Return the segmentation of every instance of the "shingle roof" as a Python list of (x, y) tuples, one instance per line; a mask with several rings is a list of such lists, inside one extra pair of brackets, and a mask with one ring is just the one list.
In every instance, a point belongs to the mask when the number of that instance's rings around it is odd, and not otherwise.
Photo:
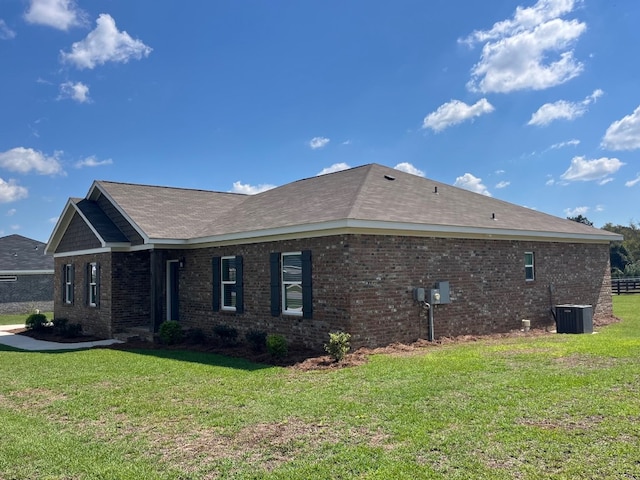
[(425, 231), (456, 234), (470, 233), (498, 236), (531, 235), (604, 241), (621, 239), (615, 234), (421, 177), (376, 164), (370, 164), (343, 171), (296, 181), (256, 195), (248, 195), (109, 182), (95, 182), (101, 193), (106, 195), (138, 228), (151, 244), (155, 240), (186, 240), (215, 241), (216, 237), (227, 235), (250, 238), (266, 231), (296, 231), (326, 228), (328, 224), (369, 228)]
[(95, 229), (100, 237), (107, 243), (113, 243), (128, 242), (127, 238), (118, 228), (98, 205), (93, 201), (84, 199), (78, 200), (72, 199), (76, 206)]
[(0, 271), (20, 271), (49, 270), (53, 271), (54, 265), (53, 257), (49, 255), (45, 255), (45, 244), (41, 242), (20, 235), (14, 234), (0, 238)]

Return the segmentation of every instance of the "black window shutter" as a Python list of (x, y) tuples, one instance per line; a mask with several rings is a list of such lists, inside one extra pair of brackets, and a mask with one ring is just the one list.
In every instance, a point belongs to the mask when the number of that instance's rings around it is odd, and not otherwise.
[(236, 313), (243, 313), (244, 311), (243, 273), (243, 256), (235, 256), (236, 266)]
[(221, 257), (217, 256), (212, 258), (212, 307), (213, 311), (220, 311), (221, 282)]
[(100, 267), (100, 263), (96, 261), (96, 296), (95, 301), (96, 307), (100, 307), (100, 292), (101, 286)]
[(271, 316), (280, 316), (280, 252), (272, 252), (270, 255), (270, 285), (271, 307)]
[(75, 282), (75, 274), (74, 270), (75, 270), (73, 263), (70, 266), (70, 282), (71, 286), (70, 291), (70, 301), (72, 305), (74, 302)]
[(66, 264), (63, 264), (62, 267), (61, 281), (62, 287), (62, 291), (61, 293), (63, 305), (66, 301)]
[(301, 252), (302, 262), (302, 284), (303, 318), (308, 319), (312, 318), (313, 311), (312, 298), (312, 273), (311, 250), (306, 250)]

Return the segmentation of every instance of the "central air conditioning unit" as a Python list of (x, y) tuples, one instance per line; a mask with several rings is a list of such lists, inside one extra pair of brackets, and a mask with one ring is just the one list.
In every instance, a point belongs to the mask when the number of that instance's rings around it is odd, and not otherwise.
[(557, 333), (572, 333), (576, 334), (583, 333), (593, 333), (592, 305), (581, 305), (567, 304), (565, 305), (556, 305), (555, 310)]

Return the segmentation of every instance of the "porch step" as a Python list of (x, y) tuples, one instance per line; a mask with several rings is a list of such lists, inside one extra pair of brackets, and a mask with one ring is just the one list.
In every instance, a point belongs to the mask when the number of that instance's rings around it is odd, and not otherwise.
[(123, 332), (120, 332), (113, 335), (114, 338), (125, 342), (131, 340), (140, 340), (148, 342), (154, 342), (154, 335), (149, 327), (132, 327)]

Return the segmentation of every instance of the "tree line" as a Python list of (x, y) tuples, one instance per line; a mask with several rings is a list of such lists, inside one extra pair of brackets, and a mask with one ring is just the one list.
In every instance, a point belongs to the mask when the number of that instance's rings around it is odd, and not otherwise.
[[(605, 224), (602, 229), (622, 235), (625, 239), (620, 242), (611, 242), (610, 247), (610, 255), (611, 271), (612, 277), (640, 277), (640, 226), (633, 221), (631, 221), (629, 226), (617, 225), (610, 223)], [(588, 225), (593, 226), (592, 222), (582, 215), (574, 217), (567, 217), (568, 219)]]

